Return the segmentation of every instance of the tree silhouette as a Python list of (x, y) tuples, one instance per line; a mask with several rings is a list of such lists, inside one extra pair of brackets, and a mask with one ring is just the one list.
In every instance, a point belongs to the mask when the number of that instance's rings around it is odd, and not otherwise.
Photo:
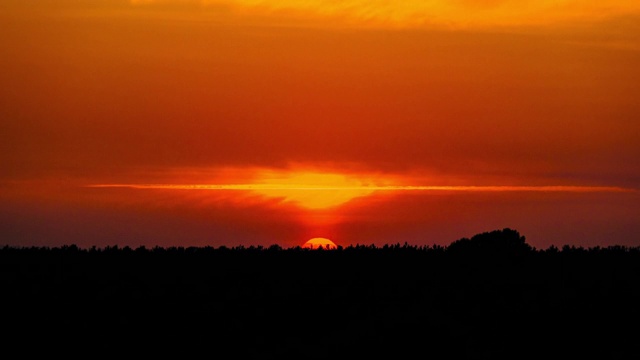
[(510, 255), (528, 253), (534, 249), (525, 241), (525, 236), (520, 235), (518, 231), (507, 228), (500, 230), (496, 230), (489, 232), (485, 232), (475, 235), (471, 238), (462, 238), (451, 243), (447, 248), (448, 251), (454, 253), (471, 253), (479, 255), (498, 254), (506, 254)]

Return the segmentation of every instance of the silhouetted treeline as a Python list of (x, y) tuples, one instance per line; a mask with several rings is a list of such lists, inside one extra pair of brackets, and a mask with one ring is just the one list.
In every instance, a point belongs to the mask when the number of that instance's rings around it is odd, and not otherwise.
[(20, 344), (25, 355), (42, 345), (51, 351), (68, 352), (82, 345), (103, 353), (129, 351), (155, 352), (180, 351), (182, 355), (206, 351), (208, 357), (278, 359), (323, 359), (335, 357), (442, 358), (492, 359), (499, 358), (581, 357), (626, 358), (640, 355), (637, 345), (640, 309), (640, 248), (619, 246), (587, 248), (568, 246), (535, 249), (526, 243), (526, 238), (513, 229), (503, 229), (453, 241), (449, 246), (359, 245), (340, 247), (336, 250), (270, 247), (193, 247), (145, 248), (113, 247), (81, 249), (73, 245), (54, 248), (0, 248), (0, 283), (2, 290), (3, 327), (7, 330), (6, 345)]

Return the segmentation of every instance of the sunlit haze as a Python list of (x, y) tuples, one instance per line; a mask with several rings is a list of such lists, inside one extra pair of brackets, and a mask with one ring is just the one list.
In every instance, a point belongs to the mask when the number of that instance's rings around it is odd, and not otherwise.
[(0, 5), (0, 218), (1, 245), (48, 246), (74, 243), (80, 246), (259, 245), (298, 246), (315, 237), (330, 239), (337, 245), (376, 243), (444, 244), (479, 232), (509, 227), (522, 233), (533, 246), (544, 248), (551, 245), (640, 245), (640, 101), (640, 2), (621, 0), (598, 2), (583, 0), (536, 1), (508, 0), (343, 1), (249, 0), (4, 0)]

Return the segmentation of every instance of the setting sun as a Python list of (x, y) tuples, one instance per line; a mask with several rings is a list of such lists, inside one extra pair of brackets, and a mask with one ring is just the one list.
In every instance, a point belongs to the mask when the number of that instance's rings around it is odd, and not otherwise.
[(316, 237), (318, 238), (313, 238), (309, 240), (302, 245), (302, 248), (315, 249), (321, 248), (326, 249), (336, 249), (337, 247), (335, 243), (330, 240), (326, 238)]

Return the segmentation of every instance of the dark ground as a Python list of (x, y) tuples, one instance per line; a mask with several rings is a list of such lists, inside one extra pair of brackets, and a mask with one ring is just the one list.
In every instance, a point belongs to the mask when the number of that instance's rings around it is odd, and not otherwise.
[(546, 357), (619, 359), (640, 358), (640, 248), (611, 247), (590, 249), (567, 247), (538, 250), (530, 248), (516, 231), (505, 229), (457, 241), (446, 247), (416, 247), (398, 244), (384, 247), (359, 246), (328, 250), (265, 248), (129, 248), (79, 249), (73, 245), (57, 248), (0, 248), (0, 273), (3, 350), (17, 349), (25, 356), (42, 352), (65, 355), (84, 354), (157, 356), (179, 353), (181, 358), (306, 359), (351, 358), (517, 359)]

